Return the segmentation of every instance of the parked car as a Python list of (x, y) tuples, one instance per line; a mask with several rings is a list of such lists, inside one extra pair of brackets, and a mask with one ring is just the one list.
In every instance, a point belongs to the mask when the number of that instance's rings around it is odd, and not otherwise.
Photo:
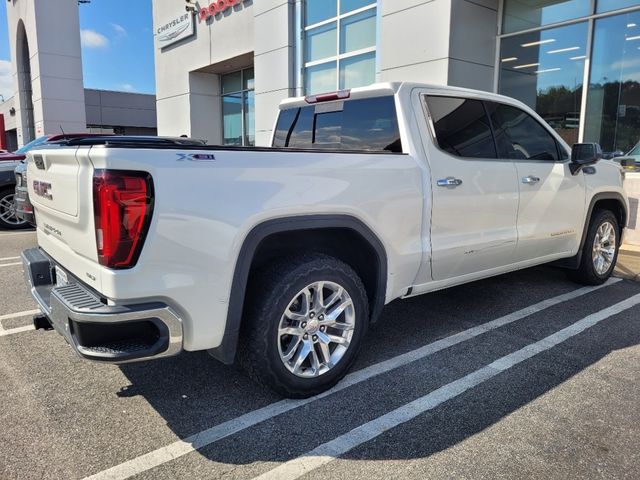
[(15, 188), (15, 179), (14, 170), (21, 162), (10, 159), (5, 161), (0, 161), (0, 229), (14, 229), (21, 228), (27, 225), (25, 221), (17, 218), (16, 213), (14, 200)]
[[(206, 350), (226, 364), (237, 359), (254, 379), (289, 397), (307, 397), (335, 385), (351, 367), (368, 328), (388, 302), (552, 261), (569, 269), (570, 277), (583, 284), (603, 284), (613, 271), (628, 210), (619, 166), (603, 161), (597, 144), (575, 144), (571, 150), (557, 133), (530, 108), (513, 99), (481, 91), (395, 82), (282, 102), (271, 148), (206, 146), (121, 138), (78, 139), (29, 153), (29, 191), (38, 219), (38, 247), (21, 254), (30, 289), (44, 313), (34, 319), (37, 327), (53, 326), (81, 357), (101, 362), (122, 363), (176, 355), (181, 351)], [(43, 170), (30, 158), (38, 154), (49, 167)]]
[(32, 206), (28, 196), (26, 170), (26, 153), (42, 145), (64, 139), (72, 139), (101, 136), (103, 134), (79, 133), (69, 133), (67, 134), (44, 135), (26, 144), (22, 147), (10, 155), (13, 160), (20, 160), (15, 170), (15, 181), (14, 210), (15, 216), (23, 225), (28, 224), (35, 225), (35, 219)]

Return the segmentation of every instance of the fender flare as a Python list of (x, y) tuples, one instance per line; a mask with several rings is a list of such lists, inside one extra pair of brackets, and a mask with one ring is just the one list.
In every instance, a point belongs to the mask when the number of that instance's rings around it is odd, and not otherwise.
[(232, 364), (234, 360), (238, 343), (247, 286), (250, 270), (255, 254), (263, 240), (274, 234), (304, 230), (333, 229), (337, 228), (351, 230), (361, 236), (373, 249), (376, 253), (379, 268), (376, 281), (376, 297), (372, 299), (371, 322), (375, 321), (380, 314), (385, 303), (388, 265), (386, 252), (383, 244), (373, 231), (359, 219), (348, 215), (308, 215), (273, 219), (265, 221), (252, 228), (245, 238), (239, 252), (234, 272), (225, 328), (225, 332), (221, 344), (217, 347), (207, 352), (224, 364)]
[[(615, 192), (603, 192), (596, 194), (591, 198), (589, 206), (587, 210), (586, 218), (580, 243), (578, 252), (574, 257), (566, 258), (552, 263), (553, 265), (564, 268), (575, 269), (579, 268), (582, 258), (582, 254), (591, 219), (595, 205), (598, 201), (605, 200), (613, 200), (619, 202), (622, 208), (622, 212), (624, 216), (622, 224), (620, 226), (620, 233), (626, 227), (629, 214), (627, 204), (622, 194)], [(621, 242), (621, 235), (619, 235), (620, 240)]]

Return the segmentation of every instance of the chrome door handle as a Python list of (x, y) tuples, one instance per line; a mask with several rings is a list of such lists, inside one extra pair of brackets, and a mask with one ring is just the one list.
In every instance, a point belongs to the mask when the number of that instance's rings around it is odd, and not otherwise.
[(436, 184), (440, 187), (455, 188), (463, 184), (463, 180), (452, 177), (448, 177), (444, 179), (439, 179)]
[(540, 182), (540, 178), (533, 176), (527, 176), (522, 179), (522, 183), (527, 184), (535, 184), (539, 182)]

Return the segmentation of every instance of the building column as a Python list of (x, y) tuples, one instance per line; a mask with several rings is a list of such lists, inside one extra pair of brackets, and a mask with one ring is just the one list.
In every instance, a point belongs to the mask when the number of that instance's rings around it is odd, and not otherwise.
[(497, 28), (497, 12), (498, 0), (424, 0), (407, 7), (407, 3), (390, 0), (379, 0), (379, 7), (381, 12), (378, 53), (379, 57), (379, 67), (378, 78), (382, 81), (405, 81), (467, 87), (491, 91), (493, 87), (493, 75)]
[[(85, 109), (78, 6), (76, 0), (62, 0), (54, 2), (46, 0), (22, 0), (7, 5), (15, 93), (17, 91), (16, 112), (18, 128), (18, 142), (21, 146), (32, 138), (45, 134), (59, 133), (61, 129), (67, 132), (86, 132), (86, 113)], [(52, 23), (51, 18), (62, 19), (63, 24), (58, 21)]]
[(263, 0), (254, 4), (255, 37), (254, 63), (255, 75), (255, 110), (256, 146), (270, 146), (272, 131), (278, 114), (278, 106), (282, 100), (295, 95), (295, 35), (300, 34), (296, 31), (295, 10), (296, 0)]

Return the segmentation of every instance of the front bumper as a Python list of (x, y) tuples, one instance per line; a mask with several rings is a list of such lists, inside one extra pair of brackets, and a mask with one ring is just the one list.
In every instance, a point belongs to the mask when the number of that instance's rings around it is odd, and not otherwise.
[(56, 278), (56, 269), (61, 270), (43, 250), (36, 248), (23, 251), (22, 256), (26, 281), (34, 298), (38, 303), (41, 310), (56, 331), (62, 335), (71, 346), (81, 357), (91, 360), (109, 363), (125, 363), (175, 355), (182, 350), (183, 336), (182, 321), (169, 305), (158, 302), (120, 306), (108, 305), (86, 285), (67, 274), (68, 283)]

